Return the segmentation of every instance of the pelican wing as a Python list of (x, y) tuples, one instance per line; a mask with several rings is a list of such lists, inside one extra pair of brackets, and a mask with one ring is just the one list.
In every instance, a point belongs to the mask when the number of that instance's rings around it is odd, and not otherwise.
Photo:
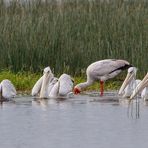
[(43, 75), (35, 84), (32, 89), (31, 95), (33, 96), (37, 96), (41, 89), (42, 84), (43, 80)]
[(49, 84), (47, 91), (49, 95), (49, 93), (50, 93), (54, 85), (58, 82), (58, 78), (54, 77)]
[(60, 85), (59, 94), (60, 96), (64, 96), (71, 92), (72, 92), (73, 87), (73, 83), (70, 81), (65, 81), (67, 82), (62, 81), (61, 83), (60, 81)]
[(49, 93), (48, 90), (49, 85), (54, 76), (53, 75), (52, 73), (48, 72), (46, 72), (45, 74), (44, 72), (43, 79), (40, 92), (39, 97), (42, 98), (48, 98)]
[(115, 73), (116, 71), (120, 72), (119, 71), (129, 68), (131, 66), (127, 61), (123, 60), (118, 60), (110, 59), (106, 59), (108, 60), (104, 60), (98, 61), (94, 63), (93, 63), (88, 67), (87, 72), (91, 72), (95, 74), (93, 75), (101, 76), (108, 75), (112, 73)]
[[(52, 88), (49, 94), (49, 97), (51, 98), (64, 97), (62, 96), (66, 97), (67, 97), (67, 96), (71, 91), (72, 93), (73, 86), (73, 82), (70, 76), (66, 74), (62, 74), (59, 79), (58, 82), (55, 83), (53, 87), (52, 85)], [(57, 77), (56, 80), (57, 82)]]
[(58, 97), (59, 87), (59, 81), (55, 83), (50, 92), (49, 95), (50, 98), (57, 98)]
[(148, 99), (148, 87), (145, 87), (142, 91), (141, 96), (146, 102)]
[(9, 99), (15, 97), (16, 95), (16, 90), (14, 86), (11, 82), (12, 81), (7, 80), (3, 80), (1, 83), (2, 96), (5, 98)]
[(60, 83), (59, 92), (59, 96), (65, 96), (71, 92), (72, 92), (73, 87), (73, 83), (71, 77), (69, 75), (65, 74), (61, 75), (61, 77), (59, 79)]
[(133, 99), (139, 92), (143, 91), (144, 88), (148, 87), (148, 72), (145, 77), (143, 79), (137, 86), (134, 90), (131, 96), (130, 95), (130, 99)]

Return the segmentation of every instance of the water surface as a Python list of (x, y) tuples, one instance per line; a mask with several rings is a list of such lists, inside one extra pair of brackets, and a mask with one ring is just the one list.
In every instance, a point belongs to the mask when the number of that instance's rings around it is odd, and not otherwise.
[(139, 106), (140, 107), (139, 118), (137, 118), (136, 111), (135, 103), (129, 107), (127, 101), (118, 101), (118, 98), (115, 93), (111, 94), (107, 93), (106, 92), (105, 97), (101, 98), (97, 94), (93, 93), (93, 94), (80, 95), (73, 98), (66, 100), (35, 100), (29, 96), (23, 97), (19, 97), (15, 98), (15, 101), (8, 102), (4, 102), (0, 107), (0, 148), (68, 148), (117, 148), (131, 148), (148, 147), (148, 143), (147, 139), (148, 135), (148, 107), (141, 102)]

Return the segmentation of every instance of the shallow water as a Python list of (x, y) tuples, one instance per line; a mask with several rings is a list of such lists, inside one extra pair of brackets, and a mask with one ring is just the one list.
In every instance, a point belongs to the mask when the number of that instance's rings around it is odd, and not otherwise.
[(117, 148), (115, 147), (124, 148), (132, 148), (147, 147), (148, 145), (147, 136), (148, 138), (148, 107), (141, 102), (139, 105), (140, 109), (139, 116), (137, 119), (136, 102), (128, 106), (128, 101), (119, 100), (115, 93), (106, 93), (104, 97), (100, 98), (97, 93), (82, 95), (76, 96), (67, 100), (43, 100), (34, 99), (28, 96), (15, 98), (15, 101), (8, 102), (4, 102), (0, 107), (0, 148), (68, 148)]

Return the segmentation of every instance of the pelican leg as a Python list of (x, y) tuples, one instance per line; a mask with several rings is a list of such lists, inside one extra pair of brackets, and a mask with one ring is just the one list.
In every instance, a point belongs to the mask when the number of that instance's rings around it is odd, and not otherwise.
[(104, 81), (100, 81), (100, 96), (103, 96), (104, 90)]

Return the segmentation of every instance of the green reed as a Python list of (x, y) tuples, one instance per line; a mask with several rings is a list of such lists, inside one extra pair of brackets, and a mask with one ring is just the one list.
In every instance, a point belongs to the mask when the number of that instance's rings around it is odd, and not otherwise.
[(139, 68), (140, 75), (144, 76), (147, 70), (148, 64), (148, 18), (147, 20), (148, 12), (148, 2), (143, 0), (108, 0), (110, 2), (98, 0), (69, 0), (58, 3), (54, 0), (50, 2), (46, 1), (46, 2), (37, 1), (32, 3), (20, 4), (14, 1), (14, 2), (7, 6), (1, 0), (0, 7), (0, 67), (1, 71), (4, 69), (8, 69), (15, 72), (26, 71), (38, 72), (49, 64), (54, 72), (59, 74), (66, 72), (72, 75), (77, 75), (84, 74), (87, 66), (91, 63), (98, 60), (109, 58), (121, 58), (127, 60), (135, 66)]

